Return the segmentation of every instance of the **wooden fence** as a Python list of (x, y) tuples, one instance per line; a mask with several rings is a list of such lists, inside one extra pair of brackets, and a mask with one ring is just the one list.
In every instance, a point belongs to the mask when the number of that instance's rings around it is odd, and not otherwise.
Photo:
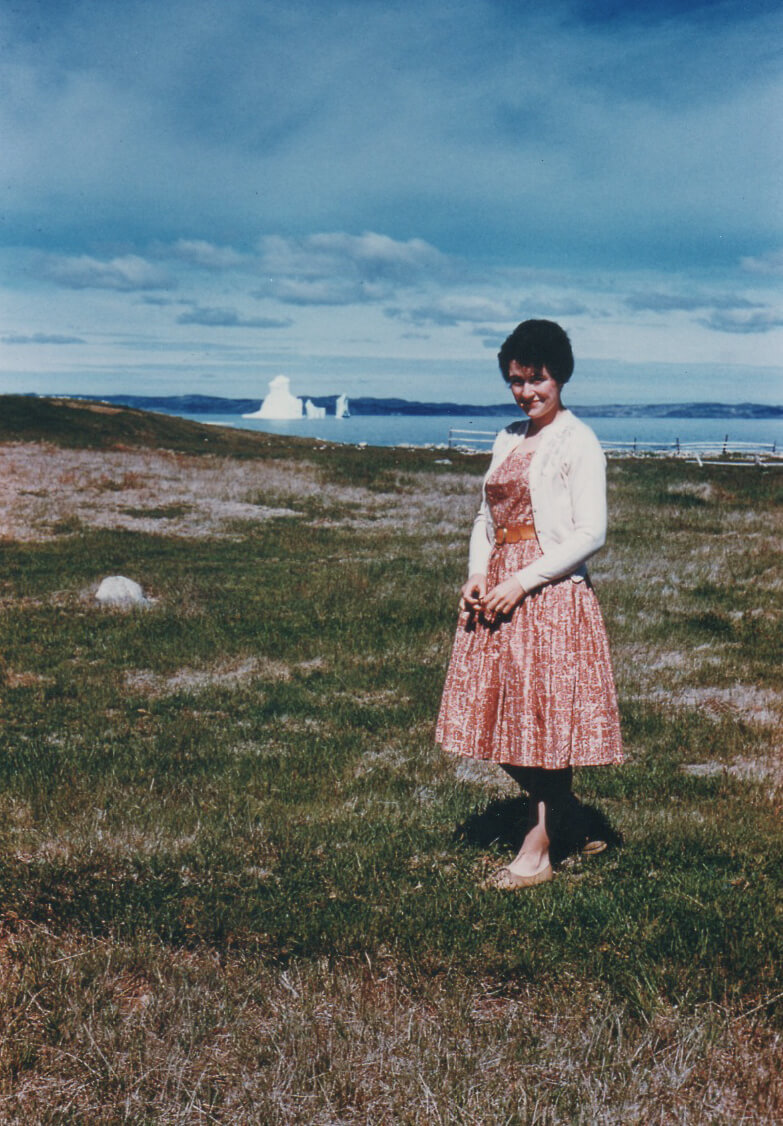
[[(783, 453), (775, 443), (754, 443), (731, 439), (727, 433), (722, 441), (682, 441), (678, 438), (669, 443), (632, 440), (624, 441), (605, 441), (600, 443), (608, 457), (630, 457), (653, 456), (677, 457), (700, 465), (707, 461), (712, 464), (783, 466)], [(448, 438), (448, 448), (470, 452), (489, 451), (498, 431), (450, 428)]]

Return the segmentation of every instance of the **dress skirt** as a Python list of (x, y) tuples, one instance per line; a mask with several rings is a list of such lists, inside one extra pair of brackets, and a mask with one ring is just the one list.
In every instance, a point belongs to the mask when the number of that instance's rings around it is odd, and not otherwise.
[[(606, 632), (597, 598), (588, 578), (578, 582), (568, 576), (526, 595), (511, 614), (489, 622), (480, 613), (460, 612), (436, 730), (436, 738), (446, 751), (501, 763), (549, 769), (622, 763), (623, 757), (617, 703)], [(532, 520), (528, 476), (530, 456), (516, 450), (498, 466), (486, 483), (487, 500), (496, 526), (518, 524)], [(493, 547), (488, 564), (487, 591), (542, 555), (536, 539)]]

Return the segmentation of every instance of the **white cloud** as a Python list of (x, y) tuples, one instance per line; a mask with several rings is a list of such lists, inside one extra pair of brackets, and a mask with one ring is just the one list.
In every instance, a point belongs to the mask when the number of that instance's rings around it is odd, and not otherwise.
[(755, 312), (749, 314), (741, 311), (715, 311), (711, 316), (699, 320), (700, 324), (716, 332), (723, 333), (746, 334), (764, 334), (783, 326), (783, 313), (767, 310)]
[[(482, 326), (472, 330), (476, 335), (497, 334), (498, 326), (512, 325), (520, 320), (535, 317), (553, 318), (581, 316), (589, 312), (588, 306), (581, 300), (554, 292), (547, 295), (540, 294), (520, 293), (513, 298), (448, 294), (426, 304), (415, 304), (409, 307), (388, 307), (385, 311), (387, 316), (418, 325), (430, 324), (450, 327), (472, 324)], [(485, 285), (488, 289), (493, 281), (498, 290), (506, 289), (501, 278), (494, 278), (490, 272), (485, 277)]]
[(221, 271), (246, 266), (253, 260), (229, 246), (219, 246), (202, 239), (179, 239), (169, 246), (160, 246), (159, 251), (161, 257), (171, 257), (207, 270)]
[(504, 300), (493, 300), (483, 296), (447, 295), (425, 304), (416, 304), (409, 308), (397, 307), (388, 307), (385, 311), (387, 316), (418, 325), (430, 324), (444, 326), (454, 326), (467, 323), (495, 321), (506, 323), (515, 316), (514, 305)]
[(777, 275), (783, 273), (783, 249), (777, 249), (758, 256), (750, 256), (741, 258), (741, 268), (749, 272), (764, 275)]
[(356, 279), (347, 279), (338, 277), (316, 278), (295, 278), (273, 277), (256, 294), (261, 297), (272, 297), (285, 304), (304, 306), (344, 306), (357, 304), (380, 298), (384, 293), (376, 286), (369, 286)]
[(137, 244), (171, 240), (203, 267), (220, 268), (218, 231), (231, 230), (239, 243), (260, 229), (291, 231), (378, 226), (452, 249), (571, 263), (603, 257), (643, 262), (688, 242), (702, 248), (752, 233), (764, 238), (779, 225), (780, 150), (773, 137), (780, 99), (768, 46), (779, 27), (774, 14), (734, 23), (725, 4), (699, 23), (646, 13), (645, 32), (621, 19), (584, 21), (566, 0), (543, 6), (469, 0), (448, 20), (442, 0), (405, 0), (394, 7), (356, 2), (275, 4), (268, 0), (199, 0), (98, 5), (75, 0), (67, 5), (48, 5), (45, 20), (34, 3), (7, 10), (0, 130), (4, 138), (4, 210), (19, 226), (32, 231), (47, 215), (47, 230), (70, 235), (106, 231)]
[[(631, 0), (609, 20), (585, 0), (554, 0), (546, 6), (465, 0), (456, 15), (442, 0), (404, 0), (393, 6), (350, 0), (184, 0), (51, 4), (32, 0), (0, 10), (5, 62), (0, 78), (4, 229), (14, 247), (53, 251), (31, 262), (33, 250), (17, 251), (3, 296), (8, 325), (31, 340), (54, 323), (88, 336), (92, 358), (100, 339), (130, 350), (135, 339), (166, 348), (188, 348), (199, 334), (229, 366), (230, 347), (259, 351), (257, 328), (296, 325), (296, 333), (276, 333), (285, 356), (360, 355), (366, 371), (392, 357), (485, 360), (481, 340), (493, 349), (517, 321), (532, 315), (560, 318), (580, 339), (581, 355), (771, 364), (780, 342), (770, 283), (780, 269), (780, 143), (776, 138), (780, 96), (770, 44), (778, 36), (779, 16), (736, 5), (647, 5)], [(100, 371), (122, 371), (121, 358), (106, 344)], [(40, 278), (59, 286), (47, 293), (46, 320), (41, 319)], [(37, 361), (38, 350), (19, 348), (19, 364)], [(191, 325), (237, 330), (195, 334)]]
[(62, 334), (37, 332), (30, 334), (23, 334), (13, 333), (5, 335), (0, 338), (4, 344), (11, 345), (40, 344), (66, 345), (75, 344), (84, 344), (85, 340), (81, 337)]
[(285, 303), (304, 305), (344, 305), (385, 299), (401, 288), (411, 287), (436, 278), (446, 270), (447, 258), (426, 241), (419, 239), (402, 241), (374, 232), (353, 235), (342, 231), (316, 234), (296, 239), (269, 235), (261, 239), (259, 269), (266, 277), (260, 295), (272, 296)]
[(87, 255), (73, 256), (48, 255), (40, 261), (37, 268), (39, 275), (63, 287), (76, 289), (95, 288), (129, 292), (153, 289), (173, 289), (176, 283), (169, 274), (137, 255), (128, 255), (103, 261)]
[(177, 317), (177, 323), (184, 325), (199, 325), (213, 327), (276, 329), (288, 327), (291, 323), (290, 319), (286, 319), (267, 317), (255, 317), (242, 315), (233, 308), (225, 308), (196, 306)]
[(634, 311), (648, 311), (662, 313), (681, 311), (691, 311), (707, 308), (731, 310), (752, 309), (762, 308), (759, 303), (735, 294), (710, 294), (694, 292), (690, 294), (655, 291), (633, 293), (625, 298), (625, 304)]

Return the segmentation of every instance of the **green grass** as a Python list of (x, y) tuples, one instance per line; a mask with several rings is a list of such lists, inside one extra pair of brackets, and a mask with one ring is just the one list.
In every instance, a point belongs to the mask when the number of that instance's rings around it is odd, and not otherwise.
[[(442, 467), (429, 452), (319, 449), (265, 437), (242, 457), (313, 464), (323, 490), (314, 498), (283, 497), (299, 516), (235, 526), (229, 538), (194, 539), (67, 526), (46, 542), (0, 543), (4, 684), (0, 709), (0, 998), (8, 1029), (0, 1051), (0, 1122), (697, 1123), (776, 1122), (783, 1106), (779, 1073), (781, 920), (779, 581), (775, 567), (782, 490), (776, 472), (627, 460), (610, 466), (611, 534), (592, 570), (613, 644), (628, 762), (621, 769), (580, 771), (577, 791), (621, 832), (625, 845), (591, 861), (568, 859), (551, 884), (514, 897), (479, 890), (481, 874), (507, 856), (518, 836), (521, 802), (491, 768), (471, 770), (434, 749), (432, 734), (450, 644), (468, 526), (344, 519), (346, 484), (357, 510), (403, 493), (409, 506), (463, 474), (462, 492), (474, 492), (484, 459), (459, 458)], [(150, 608), (130, 612), (99, 610), (90, 597), (97, 579), (130, 572), (157, 598)], [(192, 437), (170, 420), (175, 448)], [(714, 774), (685, 773), (691, 764), (713, 764)], [(102, 442), (118, 437), (104, 415)]]

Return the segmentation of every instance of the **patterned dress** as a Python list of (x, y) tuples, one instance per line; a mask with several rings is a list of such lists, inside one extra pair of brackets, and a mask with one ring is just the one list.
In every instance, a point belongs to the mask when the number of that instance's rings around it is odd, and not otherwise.
[[(485, 760), (548, 769), (619, 763), (623, 760), (616, 696), (606, 634), (596, 595), (588, 579), (577, 583), (567, 576), (527, 594), (510, 615), (489, 622), (480, 614), (461, 611), (435, 735), (445, 750)], [(495, 526), (526, 523), (532, 520), (528, 475), (531, 454), (517, 449), (507, 456), (486, 481), (486, 494)], [(488, 566), (487, 590), (508, 578), (542, 554), (536, 538), (493, 547)]]

